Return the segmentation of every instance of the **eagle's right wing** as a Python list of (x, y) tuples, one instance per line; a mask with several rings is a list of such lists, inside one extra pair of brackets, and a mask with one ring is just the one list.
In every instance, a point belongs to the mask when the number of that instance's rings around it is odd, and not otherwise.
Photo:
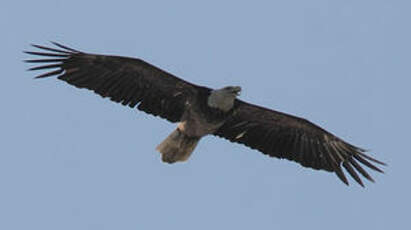
[(373, 181), (370, 175), (363, 169), (362, 164), (374, 170), (381, 172), (383, 171), (370, 162), (373, 162), (384, 165), (384, 163), (374, 159), (364, 153), (365, 150), (350, 144), (305, 119), (293, 116), (244, 102), (240, 100), (236, 100), (234, 115), (214, 134), (234, 142), (240, 143), (257, 150), (272, 157), (283, 158), (297, 162), (303, 166), (318, 169), (334, 172), (348, 186), (348, 182), (342, 170), (343, 166), (348, 172), (362, 187), (363, 183), (357, 173), (358, 172), (368, 179)]
[(90, 54), (81, 52), (56, 43), (52, 43), (60, 48), (60, 49), (46, 47), (37, 45), (33, 45), (34, 47), (51, 52), (35, 52), (27, 51), (28, 54), (47, 57), (43, 59), (26, 60), (26, 62), (45, 64), (28, 69), (32, 70), (55, 69), (35, 77), (40, 78), (53, 76), (79, 88), (86, 88), (92, 90), (103, 97), (108, 97), (114, 101), (133, 108), (137, 106), (138, 109), (150, 114), (164, 118), (172, 122), (176, 122), (180, 120), (185, 109), (186, 101), (188, 97), (195, 96), (199, 90), (206, 91), (210, 89), (192, 84), (174, 76), (142, 60), (133, 58), (114, 56)]

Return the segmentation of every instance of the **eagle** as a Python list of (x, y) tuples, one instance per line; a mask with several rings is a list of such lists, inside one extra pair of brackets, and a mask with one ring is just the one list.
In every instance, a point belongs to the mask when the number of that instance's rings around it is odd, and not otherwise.
[(188, 82), (140, 59), (127, 57), (87, 53), (73, 49), (58, 43), (52, 42), (54, 46), (50, 47), (32, 44), (38, 51), (23, 51), (40, 58), (25, 60), (25, 62), (38, 64), (28, 70), (48, 70), (34, 78), (44, 78), (54, 76), (78, 88), (85, 88), (93, 91), (103, 97), (107, 97), (113, 101), (132, 108), (136, 108), (149, 114), (163, 118), (174, 123), (178, 123), (176, 129), (163, 141), (156, 148), (161, 154), (162, 161), (168, 163), (182, 162), (188, 159), (200, 140), (207, 135), (214, 135), (259, 151), (268, 156), (297, 162), (304, 167), (331, 172), (335, 173), (342, 182), (349, 186), (348, 180), (342, 168), (360, 185), (364, 187), (360, 174), (370, 181), (375, 182), (363, 167), (365, 166), (375, 171), (383, 173), (377, 166), (386, 164), (366, 154), (366, 150), (355, 146), (336, 136), (306, 119), (287, 114), (242, 101), (238, 97), (241, 91), (241, 86), (229, 86), (218, 89), (213, 89)]

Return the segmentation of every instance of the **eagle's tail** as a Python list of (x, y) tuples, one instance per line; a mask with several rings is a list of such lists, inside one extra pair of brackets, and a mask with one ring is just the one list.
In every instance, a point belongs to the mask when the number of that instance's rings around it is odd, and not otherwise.
[(158, 145), (156, 149), (162, 154), (162, 162), (173, 163), (180, 161), (185, 161), (188, 159), (195, 148), (201, 137), (194, 137), (188, 136), (182, 132), (178, 128), (170, 134), (163, 142)]

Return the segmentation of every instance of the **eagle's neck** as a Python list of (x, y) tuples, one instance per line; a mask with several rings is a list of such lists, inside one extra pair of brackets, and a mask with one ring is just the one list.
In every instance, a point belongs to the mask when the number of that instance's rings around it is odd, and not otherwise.
[(227, 112), (232, 109), (234, 105), (234, 101), (236, 97), (236, 94), (231, 93), (226, 90), (222, 89), (218, 89), (220, 90), (212, 90), (208, 98), (207, 103), (209, 107), (218, 109), (224, 112)]

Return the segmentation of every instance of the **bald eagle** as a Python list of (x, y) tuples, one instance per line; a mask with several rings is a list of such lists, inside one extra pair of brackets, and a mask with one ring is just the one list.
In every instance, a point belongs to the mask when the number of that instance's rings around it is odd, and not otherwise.
[(161, 154), (163, 162), (172, 163), (184, 161), (188, 159), (202, 137), (209, 135), (213, 135), (224, 138), (230, 141), (242, 144), (272, 157), (283, 158), (297, 162), (303, 166), (318, 170), (324, 170), (335, 173), (341, 181), (348, 185), (348, 181), (342, 169), (343, 167), (361, 186), (365, 186), (357, 172), (371, 181), (375, 180), (364, 170), (362, 165), (379, 172), (384, 172), (374, 164), (386, 165), (384, 163), (373, 158), (366, 154), (364, 149), (355, 146), (347, 142), (305, 119), (272, 110), (236, 99), (242, 88), (238, 86), (229, 86), (219, 89), (212, 89), (187, 82), (140, 59), (85, 53), (54, 42), (54, 48), (37, 45), (31, 45), (44, 51), (39, 52), (25, 51), (27, 54), (45, 57), (41, 59), (32, 59), (25, 62), (40, 64), (28, 70), (51, 70), (35, 77), (42, 78), (54, 76), (78, 88), (86, 88), (104, 97), (108, 97), (113, 101), (168, 120), (174, 123), (178, 122), (177, 128), (161, 143), (156, 148)]

